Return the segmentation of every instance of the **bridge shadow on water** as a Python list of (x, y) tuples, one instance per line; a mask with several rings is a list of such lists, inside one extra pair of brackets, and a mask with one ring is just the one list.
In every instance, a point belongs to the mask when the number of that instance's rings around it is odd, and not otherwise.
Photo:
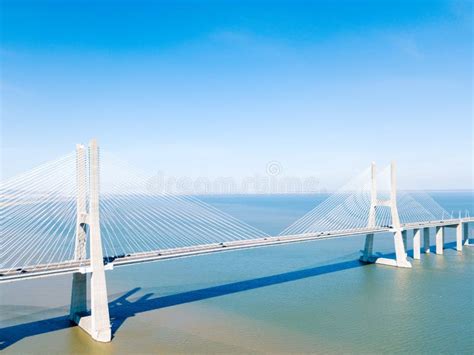
[[(351, 260), (338, 263), (284, 273), (252, 279), (200, 289), (165, 296), (152, 298), (155, 294), (149, 293), (133, 301), (127, 299), (142, 289), (138, 287), (127, 292), (109, 303), (112, 331), (113, 336), (127, 319), (141, 313), (182, 304), (203, 300), (250, 290), (284, 283), (355, 268), (366, 265), (356, 260)], [(67, 315), (0, 328), (0, 351), (25, 338), (56, 331), (76, 326), (70, 322)]]
[[(127, 299), (140, 291), (140, 287), (132, 289), (109, 303), (112, 332), (113, 336), (127, 319), (141, 313), (178, 305), (231, 294), (284, 283), (355, 268), (367, 265), (357, 260), (351, 260), (342, 262), (262, 277), (189, 291), (176, 294), (152, 298), (155, 294), (149, 293), (133, 301)], [(56, 331), (76, 326), (70, 322), (67, 315), (37, 321), (0, 328), (0, 351), (25, 338)], [(445, 249), (455, 249), (455, 243), (445, 243)], [(394, 258), (394, 253), (387, 254), (375, 253), (379, 256)], [(412, 249), (407, 252), (412, 256)]]

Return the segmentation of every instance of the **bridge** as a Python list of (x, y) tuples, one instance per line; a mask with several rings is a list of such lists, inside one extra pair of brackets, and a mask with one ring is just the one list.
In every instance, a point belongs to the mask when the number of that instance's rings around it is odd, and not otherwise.
[[(413, 239), (413, 259), (420, 259), (421, 252), (430, 253), (430, 232), (434, 229), (436, 254), (443, 255), (445, 228), (455, 228), (457, 251), (469, 245), (469, 223), (474, 221), (468, 212), (454, 214), (446, 211), (426, 193), (397, 191), (395, 162), (378, 172), (374, 163), (368, 168), (278, 235), (270, 235), (211, 206), (192, 196), (167, 194), (155, 189), (152, 177), (142, 173), (113, 155), (99, 151), (98, 143), (92, 139), (87, 150), (84, 145), (76, 145), (76, 151), (5, 181), (0, 184), (0, 202), (2, 233), (0, 253), (0, 283), (72, 274), (70, 318), (99, 342), (109, 342), (111, 338), (105, 271), (133, 264), (268, 246), (365, 235), (365, 242), (360, 260), (365, 263), (373, 263), (406, 268), (412, 267), (407, 254), (408, 231)], [(375, 233), (393, 237), (395, 259), (375, 257), (373, 250)], [(88, 276), (90, 276), (90, 311), (87, 306), (88, 292)]]

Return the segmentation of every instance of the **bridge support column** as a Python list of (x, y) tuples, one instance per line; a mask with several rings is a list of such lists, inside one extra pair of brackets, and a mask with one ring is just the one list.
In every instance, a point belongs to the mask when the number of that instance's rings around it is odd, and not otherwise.
[[(111, 330), (108, 305), (106, 282), (101, 239), (99, 213), (99, 149), (96, 141), (92, 140), (89, 145), (89, 213), (87, 216), (87, 221), (89, 226), (90, 248), (90, 274), (91, 272), (90, 285), (91, 311), (89, 316), (82, 316), (77, 312), (74, 313), (74, 321), (91, 336), (94, 340), (102, 342), (109, 342), (111, 339)], [(85, 274), (74, 274), (77, 281), (76, 286), (80, 285), (80, 292), (73, 287), (73, 298), (75, 293), (81, 302), (85, 302), (86, 290), (82, 285), (86, 284)]]
[(428, 228), (423, 228), (423, 245), (425, 255), (430, 253), (430, 229)]
[(408, 247), (408, 243), (407, 245), (408, 240), (407, 235), (407, 230), (403, 230), (402, 233), (402, 238), (404, 246), (405, 254), (408, 255), (407, 253)]
[(407, 259), (406, 249), (405, 248), (401, 231), (395, 231), (394, 236), (395, 251), (396, 257), (395, 259), (383, 258), (377, 258), (375, 262), (377, 264), (379, 264), (399, 267), (410, 268), (412, 267), (411, 263)]
[(437, 227), (436, 228), (436, 253), (437, 255), (441, 255), (443, 254), (444, 244), (444, 227), (440, 226), (439, 226)]
[(469, 239), (469, 225), (468, 223), (464, 223), (463, 226), (463, 245), (466, 246), (471, 246), (474, 244), (470, 244)]
[(373, 246), (374, 234), (367, 234), (366, 236), (364, 250), (362, 257), (359, 259), (363, 262), (369, 262), (373, 261), (372, 252), (373, 254)]
[(399, 267), (404, 267), (411, 268), (412, 266), (410, 262), (408, 262), (407, 258), (407, 254), (404, 241), (403, 242), (402, 232), (398, 231), (394, 233), (395, 248), (396, 254), (396, 265)]
[(458, 251), (462, 251), (463, 241), (462, 243), (463, 233), (462, 222), (461, 222), (457, 225), (456, 226), (456, 250)]
[(413, 234), (413, 258), (417, 260), (418, 260), (421, 258), (420, 251), (421, 245), (420, 247), (421, 241), (421, 233), (420, 229), (414, 229)]
[(75, 323), (79, 324), (80, 318), (87, 315), (87, 274), (74, 273), (73, 276), (71, 295), (71, 301), (69, 319)]

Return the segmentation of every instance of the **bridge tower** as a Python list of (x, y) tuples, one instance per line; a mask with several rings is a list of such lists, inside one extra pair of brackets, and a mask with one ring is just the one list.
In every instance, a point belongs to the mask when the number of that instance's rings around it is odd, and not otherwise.
[[(89, 234), (90, 265), (82, 267), (82, 272), (73, 274), (70, 315), (70, 319), (90, 334), (93, 339), (102, 342), (111, 342), (111, 332), (104, 264), (100, 229), (99, 206), (100, 164), (98, 142), (94, 139), (89, 142), (89, 181), (87, 185), (87, 161), (84, 145), (76, 145), (76, 151), (77, 199), (76, 203), (77, 209), (75, 255), (75, 261), (85, 261), (87, 257), (87, 234)], [(90, 294), (91, 310), (89, 316), (87, 310), (87, 273), (91, 273), (90, 282)], [(89, 200), (87, 211), (87, 196)]]
[(361, 257), (361, 261), (366, 262), (374, 262), (378, 264), (383, 264), (393, 266), (411, 268), (411, 263), (407, 260), (406, 245), (406, 234), (401, 227), (397, 204), (397, 192), (396, 169), (396, 162), (391, 162), (390, 189), (390, 197), (386, 200), (379, 200), (377, 195), (376, 174), (376, 166), (374, 161), (371, 166), (371, 173), (370, 204), (368, 220), (368, 229), (376, 228), (376, 216), (377, 206), (390, 207), (392, 223), (391, 229), (393, 234), (396, 258), (394, 259), (382, 258), (375, 258), (373, 255), (373, 246), (374, 234), (372, 233), (367, 234), (363, 254)]
[[(86, 169), (87, 163), (84, 145), (77, 144), (76, 147), (76, 188), (77, 192), (76, 203), (76, 230), (75, 249), (74, 260), (81, 262), (85, 262), (87, 255), (87, 192), (88, 188), (87, 184)], [(87, 273), (73, 273), (70, 313), (70, 319), (79, 324), (79, 319), (87, 313)]]

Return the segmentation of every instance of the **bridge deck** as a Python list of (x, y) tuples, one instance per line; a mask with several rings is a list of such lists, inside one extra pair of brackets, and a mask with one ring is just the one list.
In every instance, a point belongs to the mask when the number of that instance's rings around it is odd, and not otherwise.
[[(247, 240), (243, 240), (194, 246), (129, 254), (122, 257), (117, 257), (105, 267), (107, 269), (113, 269), (113, 267), (122, 266), (140, 263), (179, 258), (212, 253), (282, 244), (312, 241), (354, 236), (368, 234), (374, 234), (394, 231), (389, 227), (380, 227), (376, 228), (368, 228), (338, 231), (334, 231), (270, 237)], [(89, 272), (89, 260), (84, 260), (80, 261), (69, 261), (47, 264), (49, 265), (38, 265), (20, 268), (13, 270), (8, 269), (0, 270), (0, 283), (51, 276), (75, 273), (80, 272), (84, 273)], [(461, 223), (466, 223), (473, 222), (474, 218), (469, 218), (402, 224), (402, 230), (409, 230), (421, 228), (428, 228), (442, 226), (452, 226)]]

